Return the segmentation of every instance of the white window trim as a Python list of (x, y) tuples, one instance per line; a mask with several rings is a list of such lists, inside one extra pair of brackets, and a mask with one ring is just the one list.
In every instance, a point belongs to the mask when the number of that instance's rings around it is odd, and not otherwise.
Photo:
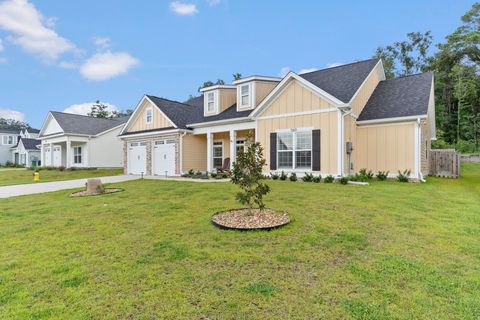
[(240, 146), (237, 142), (239, 141), (243, 141), (243, 147), (245, 151), (246, 145), (246, 138), (244, 137), (239, 137), (241, 138), (236, 138), (235, 141), (235, 152), (237, 152), (237, 147)]
[(224, 141), (222, 140), (213, 140), (212, 147), (212, 168), (215, 169), (214, 163), (214, 159), (220, 157), (215, 157), (214, 154), (214, 149), (215, 147), (219, 147), (218, 145), (216, 146), (215, 143), (221, 143), (222, 153), (221, 160), (222, 158), (222, 165), (220, 166), (223, 166), (224, 160), (224, 151), (225, 153), (224, 146)]
[[(312, 132), (313, 128), (299, 128), (295, 129), (284, 129), (276, 131), (277, 135), (276, 157), (277, 165), (277, 170), (281, 170), (289, 172), (311, 172), (313, 164), (313, 136)], [(296, 151), (310, 151), (311, 155), (310, 168), (296, 168)], [(292, 133), (292, 150), (279, 150), (278, 145), (278, 133)], [(295, 135), (299, 132), (310, 132), (310, 149), (296, 149), (297, 140)], [(292, 152), (292, 167), (283, 167), (283, 168), (279, 166), (279, 152)]]
[[(218, 114), (219, 106), (219, 95), (218, 90), (213, 90), (215, 91), (211, 91), (205, 92), (204, 97), (204, 114), (207, 115), (211, 115)], [(213, 110), (210, 111), (208, 108), (209, 105), (208, 98), (211, 93), (213, 96)]]
[[(83, 150), (82, 146), (73, 146), (73, 164), (79, 165), (77, 164), (83, 164)], [(76, 162), (75, 160), (77, 156), (80, 156), (80, 162)], [(75, 150), (77, 149), (80, 148), (80, 150), (79, 154), (76, 154)]]
[[(145, 120), (146, 124), (152, 124), (153, 122), (153, 109), (152, 107), (148, 107), (147, 109), (146, 107), (145, 116)], [(149, 118), (148, 114), (150, 111), (150, 120), (149, 122)]]
[[(243, 83), (238, 85), (237, 88), (237, 109), (240, 110), (250, 110), (254, 108), (255, 107), (254, 103), (255, 99), (255, 82), (252, 82), (248, 83)], [(242, 104), (242, 97), (246, 95), (242, 95), (242, 88), (248, 86), (248, 103), (246, 104)]]

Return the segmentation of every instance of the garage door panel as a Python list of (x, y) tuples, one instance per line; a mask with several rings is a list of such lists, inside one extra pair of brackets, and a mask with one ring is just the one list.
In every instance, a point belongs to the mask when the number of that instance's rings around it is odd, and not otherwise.
[(152, 171), (154, 175), (158, 175), (175, 176), (175, 140), (168, 140), (158, 140), (153, 142), (152, 158)]
[(128, 150), (128, 174), (146, 174), (146, 142), (130, 142)]

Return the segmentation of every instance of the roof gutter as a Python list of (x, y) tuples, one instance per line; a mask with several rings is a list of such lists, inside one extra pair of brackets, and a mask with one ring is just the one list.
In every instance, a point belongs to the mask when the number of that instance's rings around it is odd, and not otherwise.
[(400, 117), (396, 117), (379, 119), (367, 120), (363, 120), (357, 121), (358, 126), (364, 125), (377, 124), (388, 123), (409, 122), (417, 121), (417, 119), (423, 119), (427, 118), (427, 114), (423, 115), (410, 116)]

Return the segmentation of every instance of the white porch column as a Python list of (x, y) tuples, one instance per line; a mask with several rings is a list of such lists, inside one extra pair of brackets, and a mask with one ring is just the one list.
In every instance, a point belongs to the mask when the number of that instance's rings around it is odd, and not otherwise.
[(207, 170), (208, 172), (212, 172), (213, 170), (213, 133), (209, 132), (208, 134), (207, 132)]
[(70, 168), (72, 163), (71, 158), (71, 142), (69, 137), (67, 137), (66, 146), (66, 168)]
[(235, 163), (236, 159), (236, 131), (232, 129), (231, 128), (229, 132), (230, 142), (230, 163), (231, 163), (230, 167), (232, 167), (234, 161)]
[(44, 157), (45, 149), (44, 150), (45, 146), (42, 141), (41, 148), (41, 152), (40, 156), (41, 156), (40, 162), (41, 160), (41, 165), (44, 166), (44, 162), (45, 156)]

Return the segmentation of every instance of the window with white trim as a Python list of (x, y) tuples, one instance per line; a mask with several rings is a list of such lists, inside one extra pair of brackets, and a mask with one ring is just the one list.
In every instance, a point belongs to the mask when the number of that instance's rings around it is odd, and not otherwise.
[(152, 108), (148, 108), (146, 111), (146, 123), (148, 124), (152, 123), (153, 119), (153, 110)]
[(245, 141), (247, 141), (243, 138), (241, 139), (236, 139), (236, 153), (238, 156), (239, 152), (244, 152), (245, 150), (246, 145)]
[(4, 134), (2, 143), (5, 145), (12, 145), (16, 143), (14, 141), (16, 140), (15, 136), (8, 135), (10, 136), (5, 135)]
[(293, 132), (283, 132), (277, 133), (277, 163), (278, 169), (311, 169), (312, 163), (312, 131), (295, 131)]
[(244, 85), (243, 84), (240, 88), (240, 93), (241, 97), (240, 100), (241, 107), (249, 107), (250, 103), (250, 85), (248, 84)]
[(76, 146), (72, 149), (74, 150), (73, 155), (74, 153), (74, 164), (81, 164), (82, 162), (82, 147), (80, 146)]
[(213, 166), (214, 168), (218, 168), (223, 166), (223, 141), (214, 141), (213, 144), (212, 156), (213, 162)]
[(215, 110), (215, 93), (213, 92), (208, 92), (207, 95), (207, 112), (214, 112)]

